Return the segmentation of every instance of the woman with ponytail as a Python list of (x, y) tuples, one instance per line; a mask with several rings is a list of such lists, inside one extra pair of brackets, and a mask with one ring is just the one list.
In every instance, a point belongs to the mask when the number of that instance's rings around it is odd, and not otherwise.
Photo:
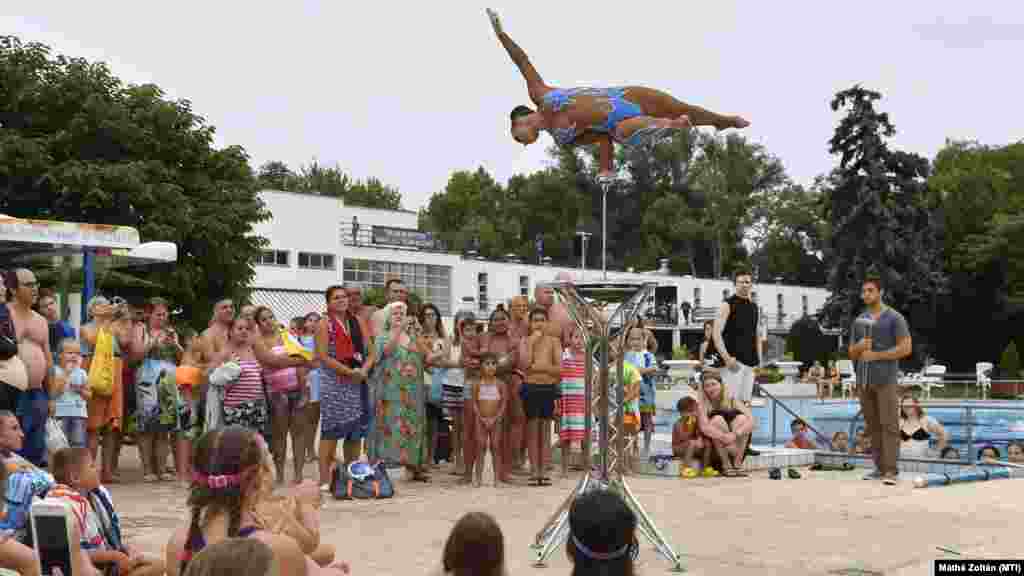
[(229, 538), (255, 538), (269, 546), (279, 567), (279, 573), (300, 576), (326, 575), (337, 576), (348, 573), (348, 567), (344, 564), (323, 568), (304, 555), (296, 541), (289, 537), (260, 529), (254, 510), (274, 482), (274, 464), (265, 441), (259, 432), (238, 426), (230, 426), (206, 432), (198, 442), (194, 453), (192, 483), (187, 505), (190, 509), (190, 524), (174, 532), (166, 548), (167, 575), (174, 576), (184, 573), (193, 556), (206, 547)]
[(618, 494), (605, 490), (596, 490), (584, 494), (575, 499), (570, 509), (569, 518), (570, 533), (567, 542), (567, 555), (573, 565), (572, 576), (633, 576), (639, 549), (639, 544), (636, 535), (637, 519), (635, 514)]

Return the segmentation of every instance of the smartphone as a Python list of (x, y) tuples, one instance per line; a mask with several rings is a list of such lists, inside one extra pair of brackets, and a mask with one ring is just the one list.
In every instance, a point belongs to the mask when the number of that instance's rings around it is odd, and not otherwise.
[(72, 541), (73, 515), (63, 502), (53, 499), (43, 499), (32, 504), (30, 511), (30, 524), (32, 540), (40, 562), (40, 574), (43, 576), (72, 575), (71, 545)]

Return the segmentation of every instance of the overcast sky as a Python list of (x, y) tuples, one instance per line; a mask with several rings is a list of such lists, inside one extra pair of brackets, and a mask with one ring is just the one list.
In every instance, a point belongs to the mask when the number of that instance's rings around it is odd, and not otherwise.
[(0, 2), (0, 33), (48, 44), (57, 52), (106, 62), (127, 83), (158, 83), (171, 97), (191, 99), (195, 110), (217, 128), (217, 145), (244, 145), (255, 165), (281, 159), (294, 168), (313, 159), (340, 166), (356, 178), (374, 176), (400, 188), (405, 208), (416, 209), (443, 188), (451, 171), (483, 166), (500, 181), (546, 166), (550, 136), (525, 149), (508, 136), (508, 111), (528, 100), (523, 80), (491, 32), (483, 7), (497, 8), (507, 31), (526, 51), (547, 83), (559, 87), (634, 84), (664, 89), (680, 99), (724, 113), (745, 115), (753, 124), (743, 132), (781, 158), (792, 178), (805, 183), (834, 166), (826, 148), (837, 118), (827, 106), (833, 94), (858, 82), (885, 95), (881, 105), (897, 126), (896, 146), (931, 158), (948, 137), (999, 145), (1024, 138), (1024, 1), (951, 1), (765, 2), (761, 0), (700, 2), (486, 1), (408, 2), (302, 1), (262, 3), (227, 0), (124, 1), (36, 0)]

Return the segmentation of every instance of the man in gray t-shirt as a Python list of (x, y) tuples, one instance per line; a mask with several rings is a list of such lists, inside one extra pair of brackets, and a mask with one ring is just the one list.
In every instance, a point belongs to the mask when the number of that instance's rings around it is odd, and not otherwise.
[(862, 298), (867, 309), (855, 319), (851, 329), (849, 356), (854, 362), (856, 378), (866, 430), (871, 437), (873, 459), (877, 469), (865, 478), (881, 478), (886, 485), (895, 485), (898, 474), (898, 460), (900, 435), (898, 410), (899, 394), (898, 381), (899, 361), (912, 353), (912, 342), (907, 322), (899, 312), (882, 304), (881, 297), (881, 284), (878, 279), (869, 277), (862, 284)]

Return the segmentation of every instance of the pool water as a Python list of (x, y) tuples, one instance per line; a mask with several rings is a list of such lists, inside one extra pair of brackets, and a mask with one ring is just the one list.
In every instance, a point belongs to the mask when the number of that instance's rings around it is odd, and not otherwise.
[[(946, 407), (942, 406), (926, 408), (927, 414), (941, 423), (949, 436), (948, 444), (959, 449), (962, 456), (967, 445), (968, 431), (965, 406), (972, 409), (973, 431), (973, 446), (975, 451), (988, 444), (994, 445), (1005, 459), (1007, 443), (1014, 440), (1024, 441), (1024, 401), (961, 401), (955, 406)], [(857, 400), (820, 401), (813, 398), (784, 398), (780, 402), (829, 438), (837, 431), (849, 432), (851, 420), (857, 415), (860, 407)], [(781, 406), (775, 406), (775, 400), (765, 399), (761, 405), (755, 405), (752, 411), (757, 423), (753, 437), (753, 443), (760, 446), (770, 445), (772, 438), (772, 413), (775, 412), (775, 442), (779, 447), (792, 438), (790, 427), (794, 417)], [(679, 417), (674, 405), (682, 394), (673, 390), (658, 390), (658, 409), (655, 419), (655, 430), (659, 440), (670, 440), (672, 427)], [(859, 416), (855, 430), (864, 428), (863, 418)]]

